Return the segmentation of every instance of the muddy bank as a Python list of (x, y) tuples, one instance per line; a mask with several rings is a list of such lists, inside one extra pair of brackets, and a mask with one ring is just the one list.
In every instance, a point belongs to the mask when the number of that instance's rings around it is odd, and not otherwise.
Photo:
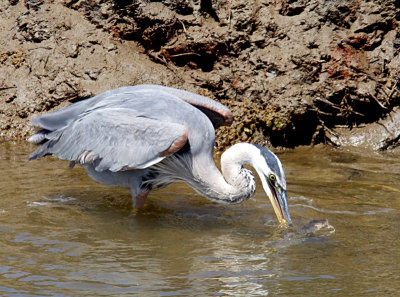
[(239, 141), (252, 141), (261, 144), (290, 147), (301, 144), (328, 143), (340, 145), (361, 145), (381, 149), (398, 147), (400, 136), (399, 86), (400, 58), (400, 2), (395, 0), (367, 1), (294, 0), (290, 1), (203, 1), (167, 0), (158, 2), (138, 1), (85, 1), (73, 0), (48, 3), (44, 1), (3, 1), (0, 7), (0, 135), (4, 137), (26, 137), (30, 132), (27, 122), (33, 115), (85, 98), (112, 88), (141, 83), (154, 83), (183, 88), (210, 96), (230, 106), (236, 118), (233, 126), (219, 130), (218, 148)]

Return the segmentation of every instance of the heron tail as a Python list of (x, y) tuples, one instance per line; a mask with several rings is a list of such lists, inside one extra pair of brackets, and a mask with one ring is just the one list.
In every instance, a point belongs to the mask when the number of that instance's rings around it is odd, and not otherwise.
[(51, 149), (58, 140), (62, 133), (62, 129), (61, 131), (51, 131), (44, 129), (39, 131), (28, 139), (28, 141), (32, 143), (38, 145), (42, 145), (37, 149), (30, 155), (29, 160), (35, 160), (39, 158), (43, 157), (52, 153)]

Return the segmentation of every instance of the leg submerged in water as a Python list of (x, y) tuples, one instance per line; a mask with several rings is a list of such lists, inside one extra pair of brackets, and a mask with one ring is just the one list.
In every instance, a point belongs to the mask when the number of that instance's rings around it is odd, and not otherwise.
[(149, 191), (141, 192), (137, 193), (133, 191), (132, 190), (132, 195), (133, 207), (137, 209), (138, 209), (144, 206), (145, 202), (146, 202)]

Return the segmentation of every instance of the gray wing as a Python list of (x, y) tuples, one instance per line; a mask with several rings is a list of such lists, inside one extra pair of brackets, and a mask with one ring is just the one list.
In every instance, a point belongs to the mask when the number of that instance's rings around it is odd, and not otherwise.
[(210, 119), (214, 126), (216, 128), (223, 125), (231, 125), (233, 121), (233, 116), (230, 110), (225, 106), (217, 101), (204, 96), (199, 95), (191, 92), (179, 89), (157, 85), (138, 85), (137, 88), (144, 89), (148, 88), (149, 89), (162, 91), (177, 97), (182, 100), (192, 105), (202, 111)]
[[(72, 104), (57, 111), (39, 116), (31, 121), (31, 125), (40, 127), (46, 130), (42, 133), (37, 134), (31, 137), (29, 141), (35, 143), (40, 143), (48, 131), (54, 131), (63, 128), (75, 120), (85, 112), (89, 110), (110, 107), (124, 107), (136, 110), (137, 106), (131, 106), (139, 103), (146, 104), (145, 100), (152, 97), (159, 97), (164, 93), (186, 102), (194, 106), (206, 114), (216, 128), (222, 125), (230, 125), (233, 120), (232, 114), (228, 108), (215, 100), (183, 90), (157, 85), (136, 85), (138, 86), (123, 87), (105, 92), (88, 99)], [(152, 95), (147, 97), (136, 93), (139, 91), (145, 91)]]
[(91, 104), (91, 99), (86, 99), (81, 101), (77, 102), (53, 112), (45, 114), (31, 120), (30, 124), (34, 126), (38, 126), (49, 131), (53, 131), (64, 127), (81, 115)]
[(94, 164), (96, 171), (110, 170), (114, 172), (124, 170), (146, 168), (158, 162), (182, 148), (187, 140), (187, 130), (185, 126), (176, 123), (166, 122), (135, 115), (134, 111), (121, 108), (104, 108), (86, 113), (65, 127), (45, 135), (48, 140), (31, 155), (31, 160), (50, 154), (62, 159), (66, 159), (84, 164)]

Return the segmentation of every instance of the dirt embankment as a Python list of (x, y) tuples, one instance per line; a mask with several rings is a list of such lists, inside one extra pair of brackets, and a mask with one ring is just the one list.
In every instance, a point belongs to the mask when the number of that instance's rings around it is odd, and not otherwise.
[(213, 97), (230, 106), (236, 118), (234, 124), (219, 131), (218, 148), (237, 141), (251, 141), (259, 143), (286, 146), (324, 142), (336, 144), (370, 146), (376, 149), (395, 147), (400, 144), (400, 40), (400, 3), (396, 0), (365, 1), (359, 0), (302, 0), (262, 1), (211, 0), (122, 1), (83, 1), (76, 0), (47, 2), (39, 0), (12, 0), (0, 3), (0, 135), (7, 137), (24, 137), (31, 131), (26, 122), (35, 114), (120, 86), (142, 83), (155, 83), (178, 87)]

